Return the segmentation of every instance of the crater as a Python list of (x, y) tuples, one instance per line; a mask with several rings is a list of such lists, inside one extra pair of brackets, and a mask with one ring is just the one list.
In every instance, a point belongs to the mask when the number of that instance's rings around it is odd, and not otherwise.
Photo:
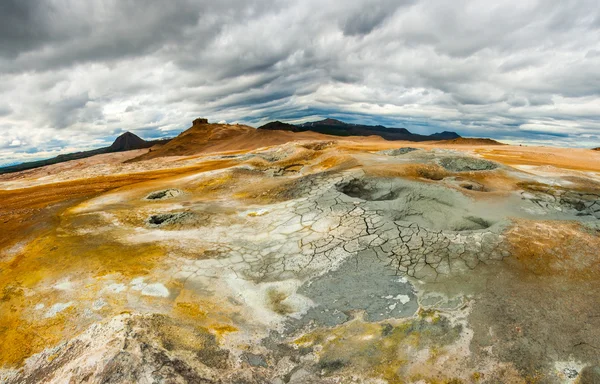
[(480, 192), (488, 192), (488, 189), (482, 184), (478, 182), (458, 177), (449, 177), (444, 179), (444, 181), (451, 185), (467, 190), (471, 191)]
[(336, 189), (340, 192), (345, 194), (348, 196), (368, 201), (385, 201), (397, 199), (404, 187), (396, 187), (389, 181), (373, 179), (359, 179), (355, 178), (347, 182), (340, 183), (336, 185)]
[(474, 182), (461, 182), (459, 185), (461, 188), (472, 191), (485, 192), (486, 190), (484, 186), (478, 183)]

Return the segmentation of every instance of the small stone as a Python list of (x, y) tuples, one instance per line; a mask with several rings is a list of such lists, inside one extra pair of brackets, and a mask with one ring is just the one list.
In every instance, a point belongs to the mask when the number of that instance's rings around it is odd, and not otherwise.
[(563, 372), (569, 379), (573, 379), (577, 377), (579, 373), (575, 369), (571, 368), (565, 368), (563, 371)]

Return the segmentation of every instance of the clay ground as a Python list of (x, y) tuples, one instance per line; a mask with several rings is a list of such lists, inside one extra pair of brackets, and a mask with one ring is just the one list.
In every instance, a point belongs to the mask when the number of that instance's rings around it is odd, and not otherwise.
[(588, 150), (552, 148), (389, 142), (376, 138), (335, 138), (317, 135), (297, 137), (289, 133), (270, 142), (263, 139), (237, 150), (235, 142), (221, 142), (201, 152), (162, 157), (145, 155), (146, 150), (101, 156), (0, 177), (0, 381), (10, 383), (66, 382), (347, 383), (598, 383), (600, 379), (600, 153)]

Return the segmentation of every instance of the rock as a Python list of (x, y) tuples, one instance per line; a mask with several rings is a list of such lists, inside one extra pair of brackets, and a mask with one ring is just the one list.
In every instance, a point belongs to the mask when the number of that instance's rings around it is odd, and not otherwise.
[(261, 355), (254, 354), (252, 353), (247, 353), (243, 355), (248, 364), (253, 367), (257, 367), (268, 368), (267, 362), (265, 360)]
[(193, 121), (193, 126), (203, 125), (208, 124), (208, 119), (204, 118), (198, 118)]
[(570, 368), (565, 368), (563, 371), (563, 372), (567, 378), (572, 379), (576, 378), (577, 377), (579, 373), (578, 374), (577, 370)]

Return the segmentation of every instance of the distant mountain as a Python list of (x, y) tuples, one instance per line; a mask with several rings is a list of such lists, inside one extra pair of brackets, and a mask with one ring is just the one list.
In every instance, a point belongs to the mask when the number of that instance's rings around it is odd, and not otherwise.
[(445, 140), (444, 145), (462, 145), (483, 146), (502, 146), (507, 144), (505, 144), (492, 139), (486, 138), (459, 138), (457, 139)]
[(118, 137), (110, 146), (93, 150), (59, 155), (53, 158), (44, 160), (29, 162), (11, 166), (0, 168), (0, 174), (18, 172), (73, 160), (77, 160), (86, 158), (101, 154), (120, 152), (139, 149), (149, 148), (155, 145), (167, 143), (170, 139), (147, 141), (130, 132), (126, 132)]
[(154, 145), (156, 143), (146, 141), (134, 134), (130, 132), (126, 132), (118, 137), (113, 143), (112, 145), (107, 148), (107, 153), (118, 152), (139, 149), (148, 148)]
[(453, 140), (462, 137), (454, 132), (446, 132), (436, 133), (432, 135), (424, 135), (414, 134), (404, 128), (390, 128), (380, 125), (371, 126), (371, 125), (350, 124), (339, 120), (329, 118), (320, 121), (304, 123), (305, 124), (295, 125), (284, 123), (277, 121), (269, 123), (258, 128), (260, 130), (282, 130), (294, 132), (301, 132), (310, 131), (325, 134), (339, 136), (370, 136), (374, 135), (379, 136), (387, 140), (426, 141)]
[(267, 130), (274, 130), (289, 131), (294, 132), (307, 131), (307, 130), (295, 125), (290, 124), (281, 122), (282, 121), (275, 121), (266, 124), (258, 128), (258, 129)]

